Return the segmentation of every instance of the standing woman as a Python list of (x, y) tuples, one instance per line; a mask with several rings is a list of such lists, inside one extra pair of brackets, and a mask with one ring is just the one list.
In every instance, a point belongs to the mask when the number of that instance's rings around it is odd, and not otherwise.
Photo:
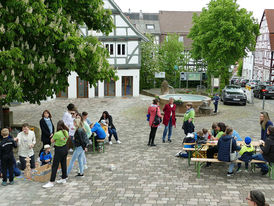
[(163, 143), (165, 143), (165, 138), (168, 130), (168, 142), (171, 142), (172, 128), (174, 126), (176, 126), (176, 115), (175, 117), (176, 105), (174, 103), (174, 98), (170, 97), (169, 99), (169, 103), (164, 106), (163, 110), (164, 114), (163, 123), (165, 126), (163, 134), (163, 138), (162, 139)]
[(154, 98), (153, 103), (148, 109), (149, 121), (149, 125), (151, 128), (150, 134), (149, 137), (148, 146), (157, 146), (154, 143), (154, 141), (157, 129), (160, 124), (160, 123), (157, 125), (154, 124), (154, 122), (156, 114), (157, 114), (158, 117), (162, 118), (159, 105), (159, 100)]
[(85, 132), (83, 128), (83, 124), (80, 119), (75, 119), (74, 121), (74, 125), (76, 129), (74, 136), (74, 139), (75, 149), (71, 158), (67, 172), (68, 176), (69, 175), (71, 171), (76, 160), (77, 158), (80, 171), (75, 177), (80, 176), (80, 177), (84, 176), (84, 159), (85, 153), (83, 152), (87, 151), (87, 145), (88, 145), (86, 132)]
[(68, 127), (66, 126), (62, 120), (59, 120), (57, 124), (57, 131), (53, 136), (51, 140), (52, 143), (55, 143), (55, 149), (52, 167), (50, 182), (42, 186), (45, 188), (49, 188), (54, 186), (55, 178), (56, 180), (56, 174), (59, 166), (59, 162), (61, 164), (62, 174), (62, 179), (58, 180), (57, 183), (66, 183), (67, 173), (67, 159), (68, 149), (66, 144), (69, 137), (68, 131), (69, 131)]
[(102, 115), (99, 121), (100, 123), (103, 120), (105, 120), (105, 123), (108, 124), (109, 138), (109, 144), (112, 145), (112, 143), (111, 138), (113, 134), (115, 139), (117, 143), (117, 144), (121, 144), (121, 142), (119, 141), (115, 126), (114, 127), (112, 116), (106, 111), (105, 110), (102, 114)]
[(51, 119), (52, 117), (49, 111), (47, 110), (46, 110), (42, 113), (42, 117), (40, 121), (41, 136), (41, 140), (43, 144), (43, 145), (39, 153), (39, 157), (43, 150), (45, 145), (51, 145), (51, 139), (54, 133), (54, 126)]
[(185, 114), (184, 113), (184, 118), (183, 127), (185, 135), (187, 135), (189, 133), (193, 133), (195, 128), (194, 123), (195, 114), (195, 110), (193, 108), (193, 104), (191, 103), (187, 103), (186, 106), (187, 110)]
[(273, 124), (270, 120), (269, 116), (267, 112), (262, 112), (260, 113), (260, 117), (261, 133), (261, 140), (265, 141), (267, 137), (267, 129), (269, 126), (273, 126)]

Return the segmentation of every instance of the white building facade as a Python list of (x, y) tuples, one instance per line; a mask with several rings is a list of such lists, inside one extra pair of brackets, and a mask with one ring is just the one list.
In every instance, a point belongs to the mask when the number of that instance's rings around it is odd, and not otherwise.
[(244, 59), (243, 57), (243, 62), (242, 77), (245, 79), (249, 79), (250, 81), (253, 77), (254, 61), (254, 56), (253, 52), (249, 51), (247, 51), (247, 55)]
[(126, 96), (139, 96), (139, 89), (141, 61), (141, 55), (140, 42), (149, 40), (133, 26), (118, 6), (113, 0), (104, 0), (104, 8), (112, 10), (112, 16), (115, 27), (111, 33), (107, 36), (101, 33), (89, 30), (85, 27), (80, 28), (81, 32), (85, 36), (89, 35), (96, 36), (101, 41), (104, 46), (109, 52), (109, 60), (110, 65), (117, 69), (116, 75), (120, 78), (116, 81), (112, 80), (108, 82), (107, 81), (99, 82), (97, 83), (97, 87), (90, 87), (88, 82), (80, 79), (76, 73), (71, 74), (68, 79), (69, 86), (67, 91), (59, 93), (56, 97), (75, 98), (87, 98), (113, 96), (119, 97)]

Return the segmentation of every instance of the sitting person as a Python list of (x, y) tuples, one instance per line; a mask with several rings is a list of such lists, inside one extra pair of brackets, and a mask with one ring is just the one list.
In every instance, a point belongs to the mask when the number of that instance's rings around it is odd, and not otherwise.
[(104, 140), (106, 138), (106, 134), (104, 130), (98, 122), (91, 124), (91, 131), (92, 133), (96, 133), (95, 140), (95, 144), (97, 147), (97, 139)]
[(215, 121), (212, 125), (212, 129), (213, 130), (209, 131), (208, 132), (212, 139), (217, 136), (217, 135), (219, 131), (217, 129), (217, 124)]
[[(222, 137), (225, 133), (226, 129), (226, 125), (224, 123), (220, 122), (219, 122), (216, 127), (217, 128), (215, 128), (217, 132), (216, 133), (216, 138), (213, 134), (211, 139), (215, 141)], [(209, 147), (209, 149), (207, 151), (207, 158), (213, 158), (215, 153), (218, 153), (218, 147), (216, 146), (212, 146), (214, 147)], [(206, 167), (207, 167), (211, 166), (211, 162), (207, 162)]]
[(211, 138), (210, 131), (209, 133), (208, 129), (204, 128), (202, 130), (203, 136), (205, 139), (210, 140)]
[(234, 130), (233, 129), (232, 138), (233, 136), (235, 140), (238, 141), (243, 141), (238, 132)]
[(207, 140), (207, 137), (204, 137), (203, 131), (198, 131), (197, 134), (196, 143), (200, 145), (202, 144), (206, 144)]
[[(273, 163), (274, 161), (274, 126), (269, 126), (267, 130), (267, 132), (268, 138), (267, 136), (265, 143), (263, 140), (259, 140), (261, 141), (260, 149), (261, 147), (261, 152), (260, 154), (256, 154), (252, 156), (252, 159), (266, 161), (264, 162), (269, 162)], [(256, 164), (261, 168), (261, 172), (263, 176), (264, 175), (268, 173), (268, 168), (267, 164), (261, 163)]]
[[(187, 143), (195, 143), (196, 139), (195, 141), (195, 137), (194, 133), (190, 133), (184, 138), (183, 143), (183, 147), (186, 148), (193, 148), (194, 146), (194, 144), (192, 145), (184, 144)], [(188, 158), (188, 153), (184, 151), (181, 151), (179, 152), (174, 156), (179, 157)]]
[[(245, 145), (242, 146), (240, 152), (239, 150), (239, 155), (242, 156), (238, 159), (245, 162), (245, 171), (248, 172), (248, 164), (252, 159), (252, 155), (254, 154), (255, 150), (253, 146), (251, 145), (251, 141), (252, 141), (250, 137), (246, 137), (245, 140)], [(238, 163), (237, 173), (238, 172), (242, 171), (241, 170), (241, 163)]]
[(109, 136), (108, 127), (108, 125), (105, 120), (101, 120), (100, 123), (99, 123), (104, 130), (106, 134), (107, 138)]
[(227, 127), (225, 133), (218, 141), (217, 147), (218, 149), (218, 160), (220, 161), (227, 162), (231, 162), (227, 173), (227, 176), (229, 176), (233, 175), (234, 164), (235, 163), (230, 161), (230, 154), (241, 149), (238, 145), (237, 147), (236, 141), (232, 136), (233, 130), (231, 127)]
[(46, 144), (44, 147), (44, 149), (41, 153), (40, 157), (41, 165), (50, 164), (51, 164), (52, 159), (52, 155), (50, 151), (50, 145)]

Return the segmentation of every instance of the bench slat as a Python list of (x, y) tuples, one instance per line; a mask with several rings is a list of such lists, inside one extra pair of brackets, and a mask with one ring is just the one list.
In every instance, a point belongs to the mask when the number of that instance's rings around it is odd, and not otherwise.
[[(198, 162), (224, 162), (222, 161), (217, 160), (219, 159), (207, 158), (191, 158), (191, 161)], [(266, 163), (266, 162), (259, 160), (251, 160), (250, 164), (251, 163)], [(243, 161), (239, 160), (234, 161), (238, 163), (243, 163)]]

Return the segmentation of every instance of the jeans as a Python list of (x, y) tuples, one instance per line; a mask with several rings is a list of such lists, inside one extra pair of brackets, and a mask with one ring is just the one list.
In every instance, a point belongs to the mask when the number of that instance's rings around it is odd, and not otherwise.
[(13, 155), (9, 156), (6, 156), (6, 155), (2, 157), (1, 162), (2, 171), (3, 177), (3, 182), (7, 182), (7, 169), (9, 172), (9, 182), (12, 182), (14, 177), (13, 172), (13, 159), (14, 159)]
[(235, 164), (236, 163), (232, 162), (229, 164), (228, 172), (231, 173), (233, 173), (233, 171)]
[[(267, 164), (262, 163), (258, 163), (256, 164), (260, 167), (262, 172), (264, 172), (268, 171), (268, 167)], [(264, 158), (262, 154), (256, 154), (252, 156), (252, 159), (259, 160), (261, 160), (267, 162)]]
[(214, 104), (215, 111), (213, 112), (217, 113), (218, 108), (218, 104)]
[(168, 130), (168, 140), (170, 140), (172, 133), (172, 117), (171, 115), (169, 122), (167, 126), (165, 126), (163, 134), (163, 138), (162, 138), (164, 142), (166, 135)]
[(78, 147), (76, 147), (74, 151), (71, 159), (69, 165), (67, 172), (68, 176), (69, 175), (71, 171), (76, 160), (77, 158), (78, 162), (80, 171), (80, 174), (83, 174), (84, 169), (83, 165), (84, 157), (84, 151), (82, 147), (80, 146)]
[(116, 130), (117, 129), (111, 128), (113, 129), (109, 128), (108, 127), (109, 133), (109, 141), (111, 141), (111, 138), (113, 134), (115, 139), (117, 142), (118, 140), (118, 136)]
[(52, 169), (52, 171), (50, 181), (53, 182), (54, 182), (56, 178), (56, 174), (59, 166), (59, 162), (61, 164), (62, 174), (62, 179), (68, 178), (67, 177), (67, 156), (68, 152), (67, 145), (65, 145), (62, 147), (55, 146), (55, 152), (53, 160)]

